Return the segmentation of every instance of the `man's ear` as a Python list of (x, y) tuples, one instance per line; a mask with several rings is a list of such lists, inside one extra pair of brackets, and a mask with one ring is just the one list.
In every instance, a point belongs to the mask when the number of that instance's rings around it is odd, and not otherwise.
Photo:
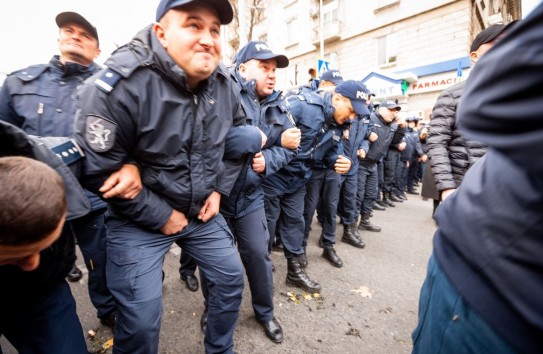
[(161, 44), (164, 48), (167, 48), (168, 44), (168, 40), (167, 42), (165, 31), (163, 27), (159, 22), (155, 22), (153, 25), (153, 31)]
[(247, 68), (245, 64), (246, 63), (241, 63), (238, 68), (240, 75), (243, 79), (247, 80)]

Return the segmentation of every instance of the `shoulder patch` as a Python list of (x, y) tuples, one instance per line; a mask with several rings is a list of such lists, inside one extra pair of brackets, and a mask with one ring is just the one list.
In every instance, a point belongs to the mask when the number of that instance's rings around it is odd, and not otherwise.
[(115, 140), (115, 136), (117, 124), (105, 118), (94, 115), (87, 115), (85, 118), (85, 140), (91, 149), (96, 152), (105, 152), (109, 150), (113, 147)]
[(33, 81), (34, 80), (40, 77), (48, 68), (49, 67), (45, 64), (41, 64), (37, 65), (34, 65), (22, 70), (20, 70), (14, 73), (14, 75), (22, 81), (27, 82)]
[(119, 73), (109, 69), (105, 69), (101, 74), (95, 81), (95, 85), (101, 90), (106, 93), (110, 93), (114, 89), (115, 85), (119, 82), (122, 77)]

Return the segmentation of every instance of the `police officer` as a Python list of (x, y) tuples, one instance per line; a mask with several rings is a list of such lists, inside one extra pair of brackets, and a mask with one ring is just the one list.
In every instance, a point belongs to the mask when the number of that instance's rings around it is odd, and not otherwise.
[[(71, 137), (75, 113), (76, 89), (81, 86), (84, 80), (99, 70), (99, 66), (92, 61), (100, 54), (98, 35), (96, 28), (82, 16), (74, 12), (62, 12), (55, 18), (59, 29), (59, 47), (60, 55), (55, 55), (48, 64), (36, 65), (15, 72), (7, 78), (0, 93), (0, 119), (18, 126), (29, 134), (45, 137)], [(114, 327), (116, 308), (113, 297), (107, 287), (105, 273), (106, 251), (106, 230), (104, 224), (105, 203), (89, 191), (87, 195), (92, 207), (89, 214), (70, 221), (65, 226), (67, 232), (73, 232), (81, 250), (89, 273), (88, 288), (91, 301), (97, 310), (97, 314), (102, 324), (110, 327)], [(106, 182), (102, 190), (107, 196), (113, 196), (119, 180), (113, 177)], [(76, 281), (81, 278), (81, 271), (74, 266), (67, 280)], [(136, 167), (128, 164), (122, 169), (135, 175), (134, 179), (139, 181)], [(128, 192), (123, 197), (134, 197), (138, 190), (136, 186), (132, 193)], [(72, 145), (63, 149), (74, 151), (78, 149)]]
[[(339, 198), (338, 213), (342, 225), (344, 229), (343, 233), (342, 242), (347, 243), (358, 248), (364, 248), (365, 244), (357, 227), (356, 222), (357, 213), (356, 208), (356, 199), (352, 197), (357, 193), (359, 159), (363, 159), (369, 150), (370, 143), (377, 139), (377, 134), (371, 131), (371, 125), (369, 115), (357, 115), (350, 125), (347, 131), (344, 144), (344, 151), (347, 157), (349, 157), (353, 163), (349, 171), (345, 174), (341, 175), (341, 185)], [(368, 107), (370, 101), (367, 101)]]
[[(240, 169), (235, 163), (245, 155), (258, 152), (267, 139), (254, 127), (240, 131), (230, 127), (245, 124), (245, 115), (227, 69), (219, 63), (221, 56), (220, 25), (229, 23), (233, 17), (232, 5), (226, 0), (209, 2), (201, 0), (185, 1), (161, 0), (156, 11), (156, 22), (138, 32), (129, 44), (118, 49), (106, 62), (108, 67), (87, 81), (80, 91), (79, 109), (76, 121), (76, 138), (85, 151), (86, 185), (96, 193), (105, 176), (125, 161), (133, 161), (141, 171), (143, 188), (135, 199), (109, 199), (108, 234), (108, 284), (118, 304), (118, 324), (115, 331), (114, 352), (143, 353), (157, 353), (162, 312), (162, 266), (164, 257), (175, 240), (180, 240), (182, 248), (194, 259), (209, 284), (208, 317), (204, 345), (207, 353), (232, 353), (234, 332), (243, 290), (243, 268), (227, 224), (219, 212), (221, 194), (229, 194)], [(225, 141), (232, 138), (236, 143), (226, 147)]]
[(364, 158), (360, 160), (358, 186), (356, 201), (357, 210), (361, 214), (359, 229), (363, 229), (374, 232), (382, 231), (380, 227), (372, 224), (369, 220), (374, 200), (377, 198), (378, 188), (377, 163), (383, 158), (391, 144), (396, 144), (400, 143), (405, 133), (405, 121), (400, 118), (396, 124), (397, 115), (401, 108), (394, 100), (386, 100), (381, 102), (377, 110), (371, 114), (370, 119), (373, 124), (373, 131), (377, 134), (378, 138), (370, 145), (370, 149)]
[(302, 243), (305, 230), (304, 214), (305, 185), (311, 176), (311, 170), (308, 163), (323, 161), (329, 169), (333, 169), (338, 173), (346, 173), (351, 165), (351, 161), (342, 155), (342, 126), (359, 114), (367, 113), (364, 86), (359, 82), (350, 80), (338, 85), (334, 92), (310, 92), (288, 97), (285, 101), (290, 116), (302, 133), (300, 146), (300, 150), (294, 159), (285, 167), (266, 179), (263, 184), (265, 195), (265, 204), (269, 233), (273, 235), (277, 229), (283, 242), (285, 257), (287, 258), (288, 272), (286, 280), (287, 285), (296, 286), (311, 293), (320, 291), (321, 287), (318, 283), (310, 279), (301, 266), (299, 257), (303, 252)]
[(424, 162), (427, 160), (426, 155), (423, 150), (419, 135), (419, 132), (416, 128), (418, 120), (418, 117), (406, 117), (407, 127), (407, 131), (405, 135), (406, 141), (413, 147), (409, 156), (409, 164), (406, 182), (407, 194), (413, 194), (418, 195), (418, 192), (415, 191), (415, 183), (418, 178), (419, 165), (420, 165), (419, 161)]
[[(304, 254), (300, 257), (302, 265), (307, 265), (306, 250), (312, 219), (316, 208), (320, 209), (318, 213), (318, 218), (322, 226), (322, 233), (320, 239), (320, 244), (323, 248), (322, 256), (333, 266), (339, 268), (344, 265), (333, 246), (335, 244), (336, 228), (336, 217), (339, 199), (341, 180), (344, 175), (339, 174), (333, 170), (328, 168), (324, 161), (317, 161), (311, 160), (308, 163), (312, 171), (310, 179), (306, 185), (306, 191), (304, 211), (305, 230), (302, 246), (304, 250)], [(333, 84), (323, 86), (332, 89), (343, 81), (341, 76), (337, 70), (331, 70), (324, 73), (322, 76), (320, 87), (323, 83), (332, 82)], [(351, 124), (346, 124), (343, 130), (342, 135), (345, 156), (352, 161), (353, 149), (350, 147), (345, 155), (345, 145), (348, 145), (349, 131)], [(360, 244), (356, 235), (353, 243)], [(355, 116), (352, 121), (356, 121), (359, 117)], [(355, 159), (358, 152), (357, 148), (354, 157)], [(367, 96), (368, 92), (366, 88), (364, 92)], [(362, 132), (364, 138), (366, 131)], [(366, 116), (370, 115), (368, 110)]]
[(238, 249), (245, 268), (251, 292), (251, 299), (256, 319), (263, 327), (267, 336), (274, 342), (279, 343), (283, 341), (283, 331), (279, 322), (274, 316), (272, 263), (269, 256), (270, 248), (270, 238), (266, 225), (266, 217), (264, 207), (264, 194), (261, 184), (264, 178), (273, 174), (287, 164), (294, 157), (300, 141), (300, 130), (293, 127), (281, 105), (281, 91), (275, 91), (276, 69), (288, 67), (289, 62), (286, 56), (273, 53), (265, 43), (260, 41), (251, 41), (238, 51), (235, 61), (235, 67), (231, 70), (233, 78), (238, 84), (242, 105), (248, 117), (247, 122), (261, 129), (267, 137), (267, 143), (260, 152), (245, 159), (240, 175), (229, 196), (221, 200), (221, 213), (227, 220), (237, 241)]

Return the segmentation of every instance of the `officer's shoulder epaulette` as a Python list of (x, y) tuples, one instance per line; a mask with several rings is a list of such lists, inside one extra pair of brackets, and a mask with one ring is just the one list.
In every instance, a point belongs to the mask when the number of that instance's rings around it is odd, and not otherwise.
[(106, 93), (110, 93), (121, 79), (130, 77), (138, 68), (149, 65), (150, 56), (143, 47), (129, 44), (118, 49), (113, 56), (104, 63), (105, 67), (100, 73), (95, 81), (95, 84), (98, 88)]
[(19, 70), (13, 73), (17, 78), (24, 82), (29, 82), (34, 80), (40, 77), (48, 68), (48, 64), (39, 64), (37, 65), (33, 65), (21, 70)]

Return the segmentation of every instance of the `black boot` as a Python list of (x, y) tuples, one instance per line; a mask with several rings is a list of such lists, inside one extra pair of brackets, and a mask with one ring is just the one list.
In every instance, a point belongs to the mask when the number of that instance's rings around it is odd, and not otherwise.
[(372, 209), (374, 210), (378, 210), (382, 211), (386, 210), (385, 204), (381, 201), (374, 201)]
[(394, 194), (390, 192), (388, 194), (388, 200), (393, 202), (402, 203), (403, 201), (403, 200), (399, 198)]
[(335, 250), (332, 246), (331, 246), (324, 247), (322, 257), (329, 261), (333, 266), (339, 268), (343, 267), (343, 263), (339, 256), (337, 254)]
[(83, 275), (81, 270), (74, 264), (73, 264), (72, 268), (66, 277), (67, 280), (71, 282), (75, 282), (79, 281), (82, 277)]
[(300, 265), (299, 257), (295, 256), (287, 259), (288, 271), (286, 279), (286, 285), (290, 286), (294, 286), (300, 288), (309, 293), (319, 292), (321, 289), (320, 285), (316, 282), (310, 279), (303, 269)]
[(391, 202), (388, 198), (388, 196), (386, 192), (383, 192), (383, 199), (382, 197), (383, 203), (384, 203), (388, 206), (393, 207), (395, 207), (395, 204)]
[(344, 225), (344, 231), (342, 239), (342, 243), (343, 242), (350, 244), (355, 247), (359, 248), (363, 248), (365, 247), (365, 243), (363, 242), (361, 238), (357, 237), (356, 232), (357, 232), (356, 223), (352, 223), (354, 224)]
[(369, 221), (369, 217), (368, 216), (363, 214), (361, 217), (360, 223), (358, 227), (360, 229), (364, 229), (373, 232), (380, 232), (381, 230), (382, 229), (378, 226), (374, 225)]

